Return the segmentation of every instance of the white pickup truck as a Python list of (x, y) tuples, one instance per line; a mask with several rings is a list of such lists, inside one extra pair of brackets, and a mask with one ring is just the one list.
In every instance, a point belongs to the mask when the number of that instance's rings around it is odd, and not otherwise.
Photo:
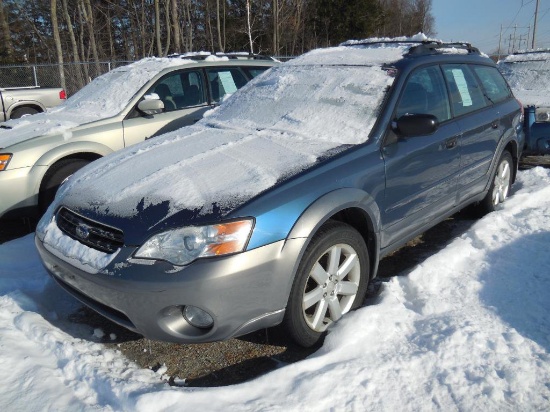
[(0, 88), (0, 122), (18, 118), (36, 113), (43, 112), (48, 108), (56, 106), (65, 101), (67, 97), (64, 89), (57, 88), (23, 87), (25, 88)]

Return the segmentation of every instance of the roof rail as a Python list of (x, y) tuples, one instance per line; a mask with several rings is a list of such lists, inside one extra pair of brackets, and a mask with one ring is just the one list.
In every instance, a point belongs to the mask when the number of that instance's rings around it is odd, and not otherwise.
[(340, 44), (340, 46), (357, 46), (366, 45), (389, 44), (421, 44), (426, 42), (431, 43), (437, 43), (437, 41), (415, 40), (400, 40), (394, 39), (388, 40), (368, 39), (357, 41), (349, 40), (345, 42)]
[(408, 55), (417, 55), (434, 54), (439, 53), (441, 49), (449, 49), (453, 48), (467, 51), (468, 54), (481, 54), (478, 48), (474, 47), (469, 43), (463, 42), (448, 42), (450, 43), (440, 42), (428, 41), (422, 43), (415, 47), (410, 47)]
[(249, 53), (244, 52), (226, 53), (217, 53), (213, 54), (209, 52), (198, 52), (194, 53), (177, 54), (173, 54), (166, 56), (169, 58), (177, 58), (195, 60), (204, 60), (209, 57), (224, 57), (230, 60), (257, 60), (272, 61), (276, 61), (276, 59), (272, 57), (268, 56)]
[(470, 54), (480, 54), (480, 50), (468, 43), (464, 42), (444, 42), (436, 40), (371, 40), (373, 41), (368, 40), (353, 42), (349, 41), (341, 44), (343, 46), (366, 46), (387, 44), (404, 45), (410, 44), (411, 46), (407, 55), (416, 55), (435, 54), (440, 53), (439, 49), (446, 49), (453, 48), (465, 50)]
[(533, 49), (516, 51), (511, 54), (515, 55), (533, 54), (542, 53), (548, 53), (550, 52), (550, 48), (544, 48), (540, 49)]

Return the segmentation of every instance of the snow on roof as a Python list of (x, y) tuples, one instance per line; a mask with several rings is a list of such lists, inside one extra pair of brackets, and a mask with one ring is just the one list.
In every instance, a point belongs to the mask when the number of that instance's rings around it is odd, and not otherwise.
[(0, 129), (0, 147), (8, 147), (31, 138), (44, 135), (65, 134), (65, 138), (71, 138), (70, 130), (80, 125), (116, 116), (127, 107), (128, 103), (141, 88), (158, 73), (169, 67), (186, 65), (196, 63), (190, 59), (156, 58), (146, 58), (125, 66), (120, 67), (98, 77), (71, 97), (61, 105), (51, 109), (44, 113), (40, 113), (27, 118), (15, 119), (4, 123), (9, 129)]
[(419, 33), (412, 36), (404, 36), (389, 38), (391, 37), (384, 37), (376, 38), (378, 37), (369, 38), (361, 40), (350, 40), (343, 42), (339, 46), (362, 45), (370, 43), (393, 42), (415, 42), (432, 41), (436, 41), (440, 42), (441, 40), (432, 39), (427, 37), (424, 33)]
[[(205, 213), (209, 212), (214, 202), (223, 209), (239, 204), (272, 186), (283, 177), (307, 168), (328, 152), (365, 142), (376, 120), (377, 110), (386, 89), (395, 80), (380, 67), (383, 62), (396, 61), (407, 47), (395, 46), (374, 49), (339, 47), (314, 51), (263, 74), (243, 88), (195, 126), (181, 129), (132, 147), (94, 163), (86, 174), (77, 175), (66, 185), (72, 196), (79, 199), (79, 204), (95, 204), (100, 212), (108, 209), (110, 214), (124, 216), (137, 214), (137, 204), (143, 201), (143, 208), (166, 201), (170, 203), (169, 215), (183, 209), (199, 209)], [(370, 65), (354, 66), (360, 62)]]
[(509, 83), (516, 97), (525, 105), (545, 106), (550, 108), (550, 52), (546, 52), (537, 50), (533, 52), (513, 54), (498, 63), (499, 68)]

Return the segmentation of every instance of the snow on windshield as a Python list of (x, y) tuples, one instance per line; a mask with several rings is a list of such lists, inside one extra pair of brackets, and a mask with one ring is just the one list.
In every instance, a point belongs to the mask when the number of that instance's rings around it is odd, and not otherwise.
[[(144, 208), (169, 201), (169, 215), (183, 209), (198, 209), (205, 213), (210, 212), (214, 202), (224, 210), (240, 203), (271, 187), (284, 176), (288, 176), (311, 165), (328, 152), (367, 141), (376, 117), (376, 111), (393, 79), (382, 68), (379, 63), (398, 60), (408, 47), (373, 49), (343, 47), (312, 53), (268, 72), (247, 85), (195, 126), (184, 128), (137, 145), (94, 163), (87, 174), (78, 174), (62, 190), (72, 190), (71, 195), (79, 199), (80, 204), (93, 204), (99, 212), (106, 211), (110, 214), (124, 216), (138, 214), (137, 206), (141, 201)], [(326, 61), (339, 61), (339, 66), (324, 66)], [(349, 62), (357, 64), (360, 60), (364, 66), (343, 65)]]
[(550, 106), (550, 53), (528, 53), (508, 56), (505, 60), (499, 62), (499, 68), (508, 81), (516, 97), (525, 105)]
[(66, 134), (65, 138), (70, 138), (69, 130), (79, 125), (115, 116), (125, 109), (132, 98), (151, 78), (167, 67), (193, 63), (195, 61), (172, 58), (147, 58), (123, 67), (118, 68), (98, 77), (71, 97), (61, 105), (51, 109), (47, 112), (34, 115), (30, 118), (15, 119), (4, 123), (12, 129), (0, 129), (0, 147), (8, 147), (36, 136), (59, 134)]
[(223, 123), (223, 127), (279, 131), (305, 137), (310, 145), (317, 141), (332, 142), (339, 145), (346, 144), (357, 144), (365, 141), (376, 119), (376, 111), (380, 104), (385, 87), (391, 84), (392, 78), (378, 65), (368, 67), (340, 66), (320, 66), (315, 68), (308, 66), (287, 65), (273, 70), (249, 88), (248, 93), (242, 93), (239, 99), (231, 99), (208, 118), (208, 124), (215, 126)]

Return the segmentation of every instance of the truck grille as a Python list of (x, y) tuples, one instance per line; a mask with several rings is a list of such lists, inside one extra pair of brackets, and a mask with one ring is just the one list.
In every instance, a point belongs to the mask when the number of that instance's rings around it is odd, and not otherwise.
[(57, 225), (67, 235), (83, 244), (100, 251), (108, 253), (113, 253), (124, 245), (124, 240), (123, 231), (107, 226), (86, 218), (64, 207), (57, 212)]

